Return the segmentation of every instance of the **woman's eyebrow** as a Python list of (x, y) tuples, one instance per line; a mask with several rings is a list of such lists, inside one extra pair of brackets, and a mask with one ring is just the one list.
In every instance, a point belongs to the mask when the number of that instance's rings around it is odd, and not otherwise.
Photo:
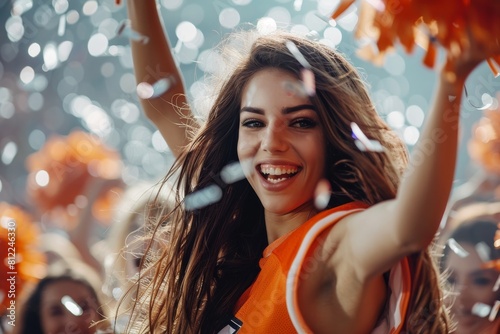
[(240, 113), (244, 112), (248, 112), (255, 113), (262, 115), (264, 114), (264, 110), (262, 108), (258, 108), (247, 106), (246, 107), (242, 107), (240, 110)]
[[(291, 107), (286, 107), (282, 109), (282, 114), (287, 114), (295, 112), (302, 110), (306, 110), (307, 109), (316, 111), (316, 107), (314, 105), (310, 104), (301, 104), (303, 105), (299, 105)], [(248, 112), (255, 113), (263, 115), (265, 111), (261, 108), (246, 106), (241, 108), (240, 113), (243, 112)]]
[(307, 110), (305, 109), (316, 111), (316, 107), (314, 105), (310, 104), (301, 104), (303, 105), (299, 105), (292, 107), (287, 107), (282, 109), (282, 113), (285, 114), (287, 114), (302, 110)]

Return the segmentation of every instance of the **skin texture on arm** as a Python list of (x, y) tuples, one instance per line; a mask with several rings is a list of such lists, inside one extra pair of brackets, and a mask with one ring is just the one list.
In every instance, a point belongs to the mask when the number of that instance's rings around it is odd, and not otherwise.
[(130, 20), (132, 29), (140, 34), (148, 37), (148, 42), (131, 40), (131, 45), (136, 79), (137, 83), (146, 82), (152, 85), (160, 79), (171, 78), (172, 86), (164, 93), (157, 97), (149, 99), (141, 99), (141, 104), (147, 117), (154, 123), (166, 141), (174, 156), (178, 157), (181, 151), (189, 142), (189, 134), (191, 127), (198, 127), (187, 104), (183, 79), (173, 57), (168, 39), (162, 25), (155, 0), (127, 0), (127, 6), (128, 16)]

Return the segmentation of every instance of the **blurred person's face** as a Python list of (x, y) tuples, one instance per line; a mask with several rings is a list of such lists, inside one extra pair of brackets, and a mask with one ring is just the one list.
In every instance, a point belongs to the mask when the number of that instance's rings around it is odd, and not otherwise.
[(94, 321), (99, 321), (100, 317), (96, 311), (98, 307), (97, 302), (87, 287), (80, 283), (68, 280), (62, 280), (51, 283), (42, 292), (40, 310), (43, 333), (48, 334), (75, 333), (86, 334), (95, 333), (96, 327), (89, 328)]
[(499, 272), (494, 269), (482, 269), (484, 263), (478, 254), (474, 246), (467, 243), (460, 242), (460, 246), (470, 254), (465, 257), (462, 257), (450, 250), (446, 259), (445, 263), (450, 275), (448, 279), (453, 287), (454, 297), (450, 297), (454, 302), (451, 309), (453, 315), (453, 319), (457, 324), (457, 329), (456, 334), (462, 334), (493, 333), (493, 330), (487, 330), (494, 325), (487, 317), (478, 316), (473, 310), (474, 305), (481, 303), (493, 308), (496, 300), (500, 299), (500, 293), (493, 291), (496, 281), (499, 276)]

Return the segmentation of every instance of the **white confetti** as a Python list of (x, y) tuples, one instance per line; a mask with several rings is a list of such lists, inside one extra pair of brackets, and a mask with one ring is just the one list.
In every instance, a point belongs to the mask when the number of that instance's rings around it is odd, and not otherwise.
[(500, 301), (498, 300), (496, 300), (494, 305), (491, 310), (488, 320), (490, 321), (494, 321), (495, 320), (498, 313), (498, 311), (500, 307)]
[(318, 41), (320, 38), (320, 36), (318, 32), (314, 30), (311, 31), (305, 35), (306, 37), (307, 38), (314, 41)]
[(491, 306), (488, 305), (480, 302), (478, 302), (474, 304), (471, 310), (471, 313), (479, 317), (483, 318), (487, 317), (490, 313), (491, 309)]
[(58, 32), (58, 36), (63, 36), (65, 34), (66, 26), (66, 17), (65, 15), (61, 15), (59, 21)]
[(304, 86), (303, 82), (299, 81), (291, 82), (293, 81), (284, 81), (283, 83), (283, 87), (285, 91), (290, 93), (298, 97), (302, 97), (304, 98), (308, 96), (308, 92)]
[(321, 179), (318, 183), (315, 190), (315, 206), (318, 210), (322, 210), (326, 208), (328, 206), (331, 196), (331, 189), (329, 181), (325, 179)]
[(302, 54), (294, 43), (290, 41), (288, 41), (287, 40), (286, 45), (288, 49), (299, 63), (305, 68), (309, 69), (312, 67)]
[(315, 78), (314, 74), (311, 69), (305, 68), (301, 70), (301, 76), (303, 84), (308, 96), (314, 96), (316, 92), (315, 83)]
[(83, 313), (83, 311), (81, 307), (69, 296), (66, 295), (61, 298), (61, 302), (66, 309), (74, 315), (77, 316), (81, 316)]
[(451, 250), (459, 256), (463, 258), (464, 258), (470, 255), (469, 254), (454, 238), (449, 238), (451, 239), (448, 239), (447, 243)]
[(499, 275), (494, 285), (493, 290), (493, 291), (497, 292), (500, 287), (500, 275)]
[(149, 41), (149, 37), (145, 36), (134, 30), (130, 27), (130, 21), (128, 20), (124, 20), (120, 25), (117, 30), (116, 37), (124, 36), (134, 41), (140, 42), (146, 45)]
[(480, 242), (475, 245), (475, 249), (478, 255), (481, 259), (484, 262), (488, 262), (490, 261), (490, 257), (491, 251), (488, 245), (484, 242)]
[(222, 189), (218, 186), (213, 184), (203, 189), (197, 191), (190, 194), (185, 197), (185, 202), (184, 202), (186, 210), (196, 210), (218, 202), (222, 197)]
[(223, 181), (227, 184), (231, 184), (241, 180), (245, 179), (245, 175), (251, 172), (251, 159), (238, 162), (234, 162), (227, 165), (222, 169), (220, 174)]
[(171, 76), (169, 77), (163, 78), (152, 84), (152, 85), (146, 82), (142, 82), (137, 85), (137, 92), (138, 96), (142, 99), (149, 99), (156, 98), (162, 95), (168, 91), (172, 86), (175, 82), (175, 79)]
[(351, 122), (351, 127), (356, 146), (362, 151), (380, 152), (384, 152), (384, 148), (379, 141), (375, 140), (371, 140), (366, 137), (366, 136), (355, 122)]
[(303, 1), (301, 0), (295, 0), (293, 5), (295, 10), (296, 11), (300, 11), (302, 7)]

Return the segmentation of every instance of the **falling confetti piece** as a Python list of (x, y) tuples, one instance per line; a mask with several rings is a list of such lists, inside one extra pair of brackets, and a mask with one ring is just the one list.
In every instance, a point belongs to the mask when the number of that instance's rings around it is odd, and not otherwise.
[(329, 181), (325, 179), (321, 179), (318, 183), (315, 190), (315, 206), (318, 210), (322, 210), (326, 208), (327, 207), (331, 197), (331, 187)]
[(471, 313), (482, 318), (483, 318), (487, 317), (490, 313), (491, 309), (491, 306), (488, 305), (480, 302), (478, 302), (474, 304), (471, 310)]
[(309, 69), (312, 67), (302, 54), (294, 43), (290, 41), (288, 41), (287, 40), (286, 45), (288, 49), (299, 63), (305, 68)]
[(227, 184), (231, 184), (244, 179), (251, 171), (251, 161), (249, 158), (248, 160), (244, 160), (240, 162), (234, 162), (227, 165), (222, 169), (220, 174), (223, 181)]
[(379, 141), (375, 140), (371, 140), (366, 137), (366, 136), (355, 122), (351, 122), (352, 135), (355, 140), (356, 145), (361, 151), (382, 152), (384, 151), (384, 148)]
[(493, 104), (493, 100), (492, 100), (484, 105), (482, 106), (477, 106), (471, 102), (471, 100), (468, 94), (468, 91), (466, 86), (464, 84), (464, 89), (465, 97), (470, 106), (478, 110), (486, 110), (490, 108)]
[(308, 96), (314, 96), (316, 92), (315, 83), (315, 79), (314, 74), (311, 69), (307, 68), (303, 68), (301, 71), (301, 76), (303, 84)]
[(152, 97), (154, 92), (152, 85), (146, 82), (142, 82), (138, 84), (136, 90), (138, 96), (142, 99), (148, 99)]
[(222, 197), (222, 189), (218, 186), (214, 184), (200, 190), (194, 192), (190, 194), (185, 197), (185, 209), (190, 211), (200, 209), (207, 206), (215, 203), (219, 201)]
[(66, 17), (65, 15), (61, 15), (59, 21), (58, 32), (58, 36), (63, 36), (65, 34), (66, 24)]
[(498, 291), (498, 290), (500, 287), (500, 275), (499, 275), (494, 285), (493, 290), (494, 291)]
[(318, 41), (320, 38), (320, 36), (318, 32), (314, 30), (311, 31), (305, 35), (306, 37), (307, 38), (314, 41)]
[(308, 93), (303, 83), (304, 82), (298, 81), (293, 82), (291, 81), (284, 81), (283, 83), (283, 87), (285, 90), (287, 92), (298, 97), (302, 97), (304, 98), (308, 96)]
[(450, 238), (447, 243), (451, 250), (459, 256), (463, 258), (467, 257), (469, 254), (454, 238)]
[(498, 300), (496, 300), (494, 306), (492, 308), (488, 318), (489, 321), (493, 321), (495, 320), (498, 313), (498, 311), (500, 307), (500, 301)]
[(33, 1), (31, 0), (18, 0), (14, 2), (12, 8), (12, 15), (15, 16), (20, 16), (24, 13), (29, 10), (33, 7)]
[(155, 98), (160, 96), (167, 92), (175, 83), (175, 80), (173, 76), (168, 76), (170, 77), (163, 78), (159, 80), (152, 85), (153, 90), (153, 94), (150, 98)]
[(295, 0), (293, 5), (295, 10), (296, 11), (300, 11), (302, 7), (303, 1), (301, 0)]
[(130, 27), (130, 21), (128, 20), (124, 20), (119, 26), (117, 30), (116, 37), (124, 36), (134, 41), (140, 42), (146, 45), (149, 41), (149, 37), (145, 36), (134, 30)]
[(83, 311), (81, 307), (69, 296), (66, 295), (62, 297), (61, 302), (65, 308), (75, 316), (81, 316), (83, 313)]
[(142, 99), (149, 99), (156, 98), (166, 93), (172, 86), (175, 82), (175, 79), (171, 76), (169, 77), (163, 78), (152, 84), (152, 85), (146, 82), (142, 82), (138, 84), (136, 89), (138, 96)]
[(488, 245), (484, 242), (481, 242), (477, 244), (476, 243), (475, 248), (476, 252), (483, 262), (487, 262), (490, 261), (490, 257), (491, 251)]

